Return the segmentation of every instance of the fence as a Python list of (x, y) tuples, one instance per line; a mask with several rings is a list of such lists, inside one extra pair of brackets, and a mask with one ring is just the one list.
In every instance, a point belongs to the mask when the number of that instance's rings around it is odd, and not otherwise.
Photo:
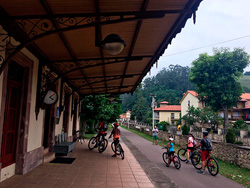
[[(211, 139), (213, 143), (213, 148), (212, 155), (224, 161), (236, 164), (242, 167), (250, 169), (250, 138), (245, 138), (237, 137), (237, 141), (241, 141), (245, 143), (245, 146), (240, 146), (238, 145), (225, 143), (225, 135), (221, 135), (210, 133), (209, 136)], [(168, 132), (164, 131), (159, 131), (158, 138), (161, 139), (169, 141), (169, 137), (174, 137), (174, 142), (182, 147), (186, 147), (186, 143), (188, 139), (188, 137), (189, 136), (177, 134), (180, 132), (171, 132), (171, 128)], [(140, 126), (139, 124), (133, 124), (131, 122), (130, 128), (141, 131), (142, 132), (149, 135), (152, 135), (152, 127), (147, 125)], [(198, 143), (200, 139), (201, 139), (203, 135), (201, 131), (199, 132), (193, 132), (193, 134), (196, 138)], [(122, 125), (127, 126), (127, 123)]]

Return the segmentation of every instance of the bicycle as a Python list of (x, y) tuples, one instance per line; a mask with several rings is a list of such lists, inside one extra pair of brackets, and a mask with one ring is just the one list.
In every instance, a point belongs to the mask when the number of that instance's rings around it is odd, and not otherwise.
[(114, 140), (111, 144), (111, 149), (112, 147), (113, 152), (117, 154), (115, 155), (121, 155), (122, 160), (125, 158), (124, 151), (120, 143), (120, 141), (117, 146), (117, 151), (115, 152), (115, 147)]
[[(170, 165), (173, 160), (174, 165), (176, 169), (180, 169), (181, 167), (181, 162), (179, 158), (175, 155), (172, 155), (170, 158)], [(163, 147), (162, 149), (166, 149), (167, 151), (162, 154), (163, 161), (164, 161), (167, 166), (168, 164), (168, 159), (169, 149), (167, 147)]]
[[(186, 152), (187, 154), (187, 148), (182, 148), (178, 150), (177, 154), (178, 158), (182, 161), (187, 161)], [(193, 151), (191, 150), (190, 158), (192, 162), (192, 159), (195, 164), (196, 162), (196, 158), (194, 158), (195, 154), (200, 152), (196, 151), (195, 147)]]
[[(104, 152), (107, 147), (108, 143), (108, 140), (104, 137), (108, 134), (106, 132), (105, 135), (101, 135), (99, 138), (98, 143), (98, 150), (100, 153)], [(96, 136), (93, 137), (89, 140), (88, 147), (91, 151), (92, 150), (96, 147), (97, 147), (96, 140)]]
[[(212, 176), (216, 176), (219, 172), (219, 166), (217, 160), (213, 157), (208, 157), (210, 158), (206, 159), (207, 163), (206, 162), (205, 169), (207, 166), (207, 168), (209, 172)], [(202, 166), (201, 161), (201, 152), (196, 152), (193, 157), (195, 158), (195, 162), (193, 164), (193, 160), (192, 162), (193, 166), (198, 170), (201, 170)]]

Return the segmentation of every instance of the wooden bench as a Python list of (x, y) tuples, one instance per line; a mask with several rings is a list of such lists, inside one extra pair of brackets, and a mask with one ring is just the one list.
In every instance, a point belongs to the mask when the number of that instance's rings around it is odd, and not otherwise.
[(58, 143), (53, 146), (53, 152), (55, 152), (57, 154), (62, 155), (66, 155), (74, 149), (76, 145), (76, 142), (67, 142), (67, 133), (62, 133), (64, 134), (59, 134), (58, 137)]

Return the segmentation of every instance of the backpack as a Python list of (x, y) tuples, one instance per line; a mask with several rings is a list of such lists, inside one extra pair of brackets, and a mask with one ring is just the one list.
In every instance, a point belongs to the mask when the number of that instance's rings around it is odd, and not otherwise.
[(108, 128), (108, 124), (105, 122), (103, 126), (104, 131), (106, 131)]
[(208, 138), (204, 138), (204, 140), (206, 144), (206, 150), (208, 151), (212, 151), (213, 148), (211, 140)]
[(197, 142), (193, 139), (193, 147), (196, 147), (197, 146)]

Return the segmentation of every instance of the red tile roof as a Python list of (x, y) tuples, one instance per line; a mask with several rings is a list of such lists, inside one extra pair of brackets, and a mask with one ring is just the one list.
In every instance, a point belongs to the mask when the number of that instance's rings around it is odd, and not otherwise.
[(168, 105), (154, 109), (154, 111), (181, 111), (181, 105)]
[(243, 109), (250, 109), (250, 104), (249, 106), (247, 106)]
[(241, 96), (241, 98), (246, 100), (250, 100), (250, 93), (243, 93)]
[(160, 104), (168, 104), (170, 102), (164, 101), (162, 102), (158, 103)]
[(196, 93), (196, 92), (191, 90), (187, 90), (187, 92), (183, 94), (183, 97), (180, 102), (181, 103), (184, 99), (188, 93), (189, 93), (195, 97), (198, 97), (198, 93)]

